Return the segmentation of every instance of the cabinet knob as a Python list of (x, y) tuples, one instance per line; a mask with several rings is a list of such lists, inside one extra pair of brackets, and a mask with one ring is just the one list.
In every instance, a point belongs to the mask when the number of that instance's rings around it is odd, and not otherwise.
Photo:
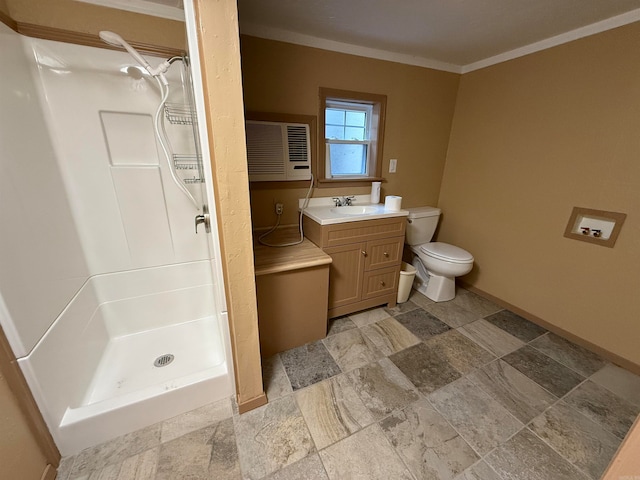
[(384, 257), (388, 258), (389, 256), (390, 255), (386, 252), (383, 253)]
[(380, 285), (383, 287), (386, 285), (384, 281), (380, 281)]
[(361, 250), (362, 255), (365, 257), (367, 256), (367, 252), (363, 250), (362, 252)]

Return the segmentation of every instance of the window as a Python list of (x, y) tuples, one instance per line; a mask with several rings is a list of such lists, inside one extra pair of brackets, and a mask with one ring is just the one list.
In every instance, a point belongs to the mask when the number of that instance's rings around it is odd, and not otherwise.
[(384, 128), (384, 114), (386, 106), (386, 96), (335, 90), (320, 88), (320, 102), (321, 134), (325, 140), (321, 142), (320, 163), (318, 170), (319, 181), (326, 183), (352, 181), (371, 181), (380, 177), (382, 160), (382, 143)]

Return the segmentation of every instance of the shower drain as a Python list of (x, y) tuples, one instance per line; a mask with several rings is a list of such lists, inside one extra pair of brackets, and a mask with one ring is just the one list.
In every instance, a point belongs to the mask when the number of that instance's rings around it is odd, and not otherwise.
[(155, 367), (163, 367), (169, 365), (174, 359), (174, 355), (172, 354), (164, 354), (155, 359), (154, 364)]

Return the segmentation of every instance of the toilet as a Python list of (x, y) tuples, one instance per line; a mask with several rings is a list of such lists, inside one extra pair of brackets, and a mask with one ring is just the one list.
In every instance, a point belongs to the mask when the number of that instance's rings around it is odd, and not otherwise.
[(436, 302), (441, 302), (451, 300), (455, 297), (455, 277), (469, 273), (473, 267), (474, 257), (464, 249), (448, 244), (440, 242), (431, 242), (438, 223), (441, 210), (434, 207), (425, 206), (405, 209), (409, 211), (407, 219), (406, 234), (405, 240), (414, 256), (412, 264), (417, 270), (414, 288)]

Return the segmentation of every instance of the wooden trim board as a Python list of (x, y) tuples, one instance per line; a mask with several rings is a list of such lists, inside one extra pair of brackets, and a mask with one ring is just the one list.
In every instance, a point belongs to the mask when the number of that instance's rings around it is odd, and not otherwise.
[(47, 462), (53, 466), (55, 471), (59, 464), (61, 456), (29, 388), (2, 328), (0, 326), (0, 370), (5, 378), (10, 390), (12, 391), (30, 429)]

